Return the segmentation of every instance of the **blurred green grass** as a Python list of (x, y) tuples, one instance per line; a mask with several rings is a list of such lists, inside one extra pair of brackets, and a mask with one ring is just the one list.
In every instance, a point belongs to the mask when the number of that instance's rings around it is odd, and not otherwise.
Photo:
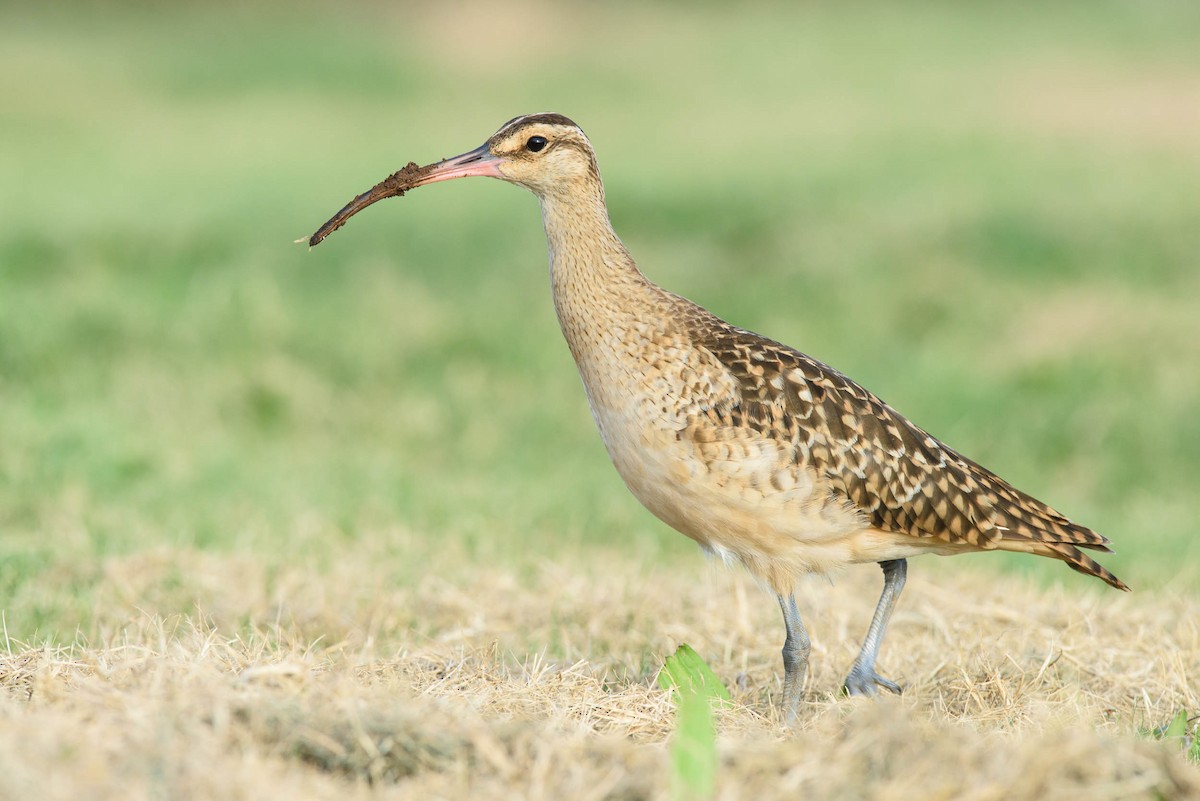
[[(607, 463), (552, 314), (537, 202), (499, 182), (457, 182), (370, 210), (311, 255), (294, 244), (351, 197), (409, 159), (425, 162), (471, 148), (517, 113), (555, 109), (580, 121), (598, 149), (615, 225), (649, 276), (739, 324), (792, 344), (855, 377), (942, 439), (1115, 540), (1119, 553), (1104, 561), (1138, 590), (1195, 581), (1200, 554), (1191, 519), (1200, 473), (1200, 18), (1194, 3), (947, 4), (675, 5), (526, 3), (340, 6), (320, 4), (7, 8), (1, 44), (0, 124), (0, 594), (11, 636), (62, 638), (89, 631), (88, 603), (108, 556), (161, 546), (252, 550), (271, 562), (325, 561), (399, 526), (398, 559), (411, 572), (446, 542), (477, 558), (522, 562), (613, 546), (653, 559), (690, 558), (691, 546), (640, 509)], [(974, 561), (1085, 584), (1055, 563), (987, 556)]]

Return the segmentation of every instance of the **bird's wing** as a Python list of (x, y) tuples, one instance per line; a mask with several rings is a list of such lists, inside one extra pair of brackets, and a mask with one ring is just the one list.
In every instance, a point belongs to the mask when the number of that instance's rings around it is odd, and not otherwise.
[(708, 351), (736, 379), (741, 396), (725, 399), (726, 408), (715, 411), (793, 445), (796, 460), (822, 475), (834, 492), (857, 507), (872, 526), (889, 531), (987, 549), (1030, 543), (1063, 544), (1107, 551), (1109, 540), (1071, 520), (938, 441), (864, 388), (832, 368), (793, 349), (707, 315), (692, 318), (691, 332), (696, 344)]

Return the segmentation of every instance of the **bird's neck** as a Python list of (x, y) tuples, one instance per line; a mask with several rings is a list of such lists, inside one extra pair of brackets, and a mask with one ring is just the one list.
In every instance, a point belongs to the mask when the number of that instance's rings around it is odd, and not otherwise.
[(664, 292), (643, 275), (612, 227), (605, 204), (602, 186), (596, 182), (569, 194), (543, 196), (541, 200), (543, 219), (549, 250), (551, 279), (554, 303), (563, 332), (577, 360), (583, 355), (582, 350), (606, 330), (634, 315), (644, 320), (655, 315), (656, 302)]

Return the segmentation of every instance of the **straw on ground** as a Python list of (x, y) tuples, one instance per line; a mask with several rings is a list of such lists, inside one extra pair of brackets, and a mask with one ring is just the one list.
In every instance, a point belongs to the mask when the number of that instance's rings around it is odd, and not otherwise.
[[(906, 646), (888, 654), (887, 668), (908, 686), (904, 697), (873, 702), (838, 697), (839, 672), (867, 613), (840, 601), (875, 581), (874, 571), (854, 571), (830, 587), (803, 587), (801, 599), (812, 607), (814, 669), (796, 732), (784, 732), (774, 710), (781, 689), (773, 605), (743, 574), (720, 569), (656, 571), (615, 556), (581, 567), (549, 562), (525, 577), (508, 570), (444, 565), (417, 584), (382, 592), (355, 579), (370, 572), (369, 557), (350, 557), (329, 574), (294, 568), (274, 574), (247, 558), (165, 551), (108, 562), (104, 568), (114, 587), (97, 608), (98, 638), (66, 648), (9, 642), (0, 661), (0, 798), (258, 797), (267, 792), (299, 799), (415, 797), (666, 798), (670, 791), (669, 751), (674, 703), (654, 679), (658, 668), (681, 640), (693, 644), (733, 692), (733, 704), (715, 709), (720, 754), (717, 798), (911, 798), (918, 791), (946, 798), (1183, 798), (1200, 791), (1200, 773), (1175, 746), (1138, 734), (1200, 704), (1194, 669), (1200, 662), (1200, 606), (1195, 599), (1146, 593), (1128, 597), (1033, 588), (1014, 579), (944, 574), (914, 580), (894, 620)], [(197, 598), (195, 612), (164, 618), (141, 611), (177, 598)]]

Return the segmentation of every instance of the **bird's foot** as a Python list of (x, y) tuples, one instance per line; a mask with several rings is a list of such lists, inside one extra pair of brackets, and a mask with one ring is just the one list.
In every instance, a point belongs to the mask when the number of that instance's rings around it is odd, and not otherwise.
[(866, 667), (855, 665), (851, 670), (844, 683), (844, 691), (849, 696), (860, 696), (873, 697), (878, 694), (880, 687), (896, 694), (902, 694), (902, 688), (896, 683), (877, 674), (873, 667)]

